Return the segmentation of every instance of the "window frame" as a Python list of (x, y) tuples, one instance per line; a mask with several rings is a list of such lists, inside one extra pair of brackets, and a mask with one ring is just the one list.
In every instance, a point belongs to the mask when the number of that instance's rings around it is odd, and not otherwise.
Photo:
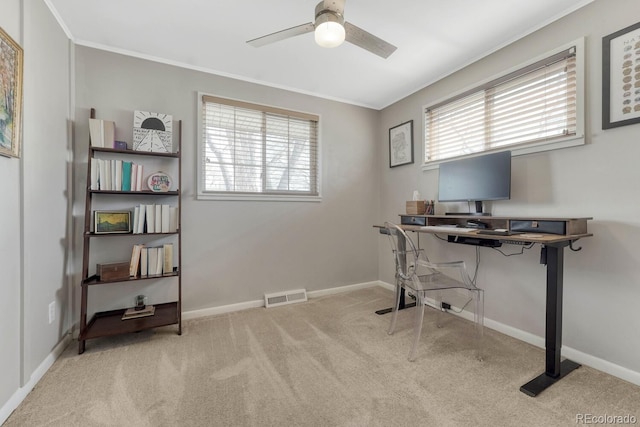
[[(433, 102), (423, 105), (421, 110), (422, 120), (422, 170), (438, 169), (440, 163), (456, 159), (462, 159), (492, 152), (511, 151), (513, 156), (528, 154), (584, 145), (586, 143), (585, 136), (585, 63), (584, 38), (579, 38), (504, 71)], [(475, 90), (480, 91), (485, 86), (492, 82), (498, 81), (506, 76), (525, 70), (532, 65), (572, 48), (575, 48), (576, 80), (576, 134), (563, 137), (555, 138), (551, 141), (537, 141), (491, 149), (483, 150), (468, 154), (450, 157), (443, 159), (427, 161), (427, 150), (428, 144), (426, 138), (427, 115), (426, 111), (434, 106), (445, 104), (450, 101), (454, 101), (464, 94), (471, 95)]]
[[(321, 131), (320, 122), (321, 118), (319, 114), (300, 111), (264, 104), (258, 104), (247, 101), (215, 95), (203, 92), (197, 92), (197, 132), (196, 163), (197, 183), (196, 200), (233, 201), (278, 201), (301, 202), (318, 202), (322, 201), (321, 152)], [(262, 112), (288, 115), (289, 112), (294, 117), (315, 120), (317, 132), (316, 139), (316, 179), (317, 195), (281, 192), (277, 193), (255, 193), (233, 192), (221, 192), (205, 191), (204, 149), (204, 122), (203, 111), (206, 97), (221, 101), (222, 104), (252, 109)]]

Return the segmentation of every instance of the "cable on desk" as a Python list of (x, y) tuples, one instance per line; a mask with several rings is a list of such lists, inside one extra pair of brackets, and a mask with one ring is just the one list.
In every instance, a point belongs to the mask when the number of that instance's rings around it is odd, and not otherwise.
[(525, 244), (520, 244), (521, 248), (519, 252), (510, 253), (508, 254), (497, 248), (492, 248), (506, 257), (517, 255), (521, 255), (523, 254), (525, 249), (530, 249), (536, 244), (532, 242), (531, 243)]
[(444, 241), (448, 242), (448, 239), (443, 238), (437, 234), (434, 234), (432, 235), (439, 239)]
[(417, 238), (417, 247), (418, 251), (423, 253), (426, 260), (426, 261), (430, 262), (430, 261), (427, 254), (425, 250), (420, 247), (420, 234), (422, 233), (416, 232)]
[(472, 283), (475, 287), (476, 285), (477, 274), (478, 272), (481, 259), (480, 256), (479, 246), (476, 246), (476, 256), (475, 269), (474, 274), (471, 280)]

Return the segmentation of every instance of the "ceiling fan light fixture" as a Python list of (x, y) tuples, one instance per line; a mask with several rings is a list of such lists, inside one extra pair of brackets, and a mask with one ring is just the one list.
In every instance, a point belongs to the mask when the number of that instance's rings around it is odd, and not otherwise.
[(329, 48), (340, 46), (345, 40), (346, 33), (343, 24), (344, 20), (338, 15), (331, 12), (325, 12), (318, 16), (315, 23), (315, 41), (319, 46)]
[(315, 7), (314, 21), (276, 32), (247, 41), (251, 46), (258, 47), (293, 37), (314, 32), (316, 43), (322, 47), (330, 48), (339, 46), (346, 41), (385, 59), (389, 57), (397, 48), (384, 40), (344, 20), (344, 8), (346, 0), (321, 0)]

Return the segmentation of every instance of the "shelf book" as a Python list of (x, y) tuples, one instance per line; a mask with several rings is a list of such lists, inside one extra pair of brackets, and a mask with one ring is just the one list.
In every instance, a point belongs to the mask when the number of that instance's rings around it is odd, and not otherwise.
[(97, 191), (121, 191), (125, 192), (132, 191), (143, 191), (144, 165), (120, 159), (101, 159), (93, 157), (90, 161), (91, 162), (90, 189)]
[(89, 126), (91, 146), (100, 147), (113, 148), (115, 140), (115, 122), (112, 121), (89, 118)]
[(135, 272), (135, 276), (145, 277), (165, 275), (174, 275), (174, 262), (173, 257), (174, 247), (173, 243), (166, 243), (159, 247), (146, 247), (140, 244), (140, 249), (139, 262), (137, 252), (134, 246), (131, 262), (131, 272)]
[(142, 204), (134, 207), (133, 212), (133, 234), (156, 233), (176, 233), (178, 230), (178, 207), (167, 204)]
[(141, 253), (144, 247), (144, 244), (137, 244), (133, 246), (130, 264), (129, 275), (130, 277), (134, 277), (138, 276), (138, 274), (140, 267), (140, 263)]

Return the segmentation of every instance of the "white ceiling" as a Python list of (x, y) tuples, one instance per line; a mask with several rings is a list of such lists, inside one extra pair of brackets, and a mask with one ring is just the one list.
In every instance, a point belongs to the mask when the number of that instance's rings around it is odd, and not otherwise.
[(248, 40), (314, 20), (314, 9), (319, 0), (224, 0), (45, 0), (71, 40), (77, 44), (135, 56), (377, 109), (384, 108), (449, 74), (593, 1), (583, 0), (347, 0), (344, 14), (347, 21), (389, 42), (399, 48), (386, 60), (348, 43), (331, 49), (316, 46), (312, 32), (258, 48), (245, 44)]

